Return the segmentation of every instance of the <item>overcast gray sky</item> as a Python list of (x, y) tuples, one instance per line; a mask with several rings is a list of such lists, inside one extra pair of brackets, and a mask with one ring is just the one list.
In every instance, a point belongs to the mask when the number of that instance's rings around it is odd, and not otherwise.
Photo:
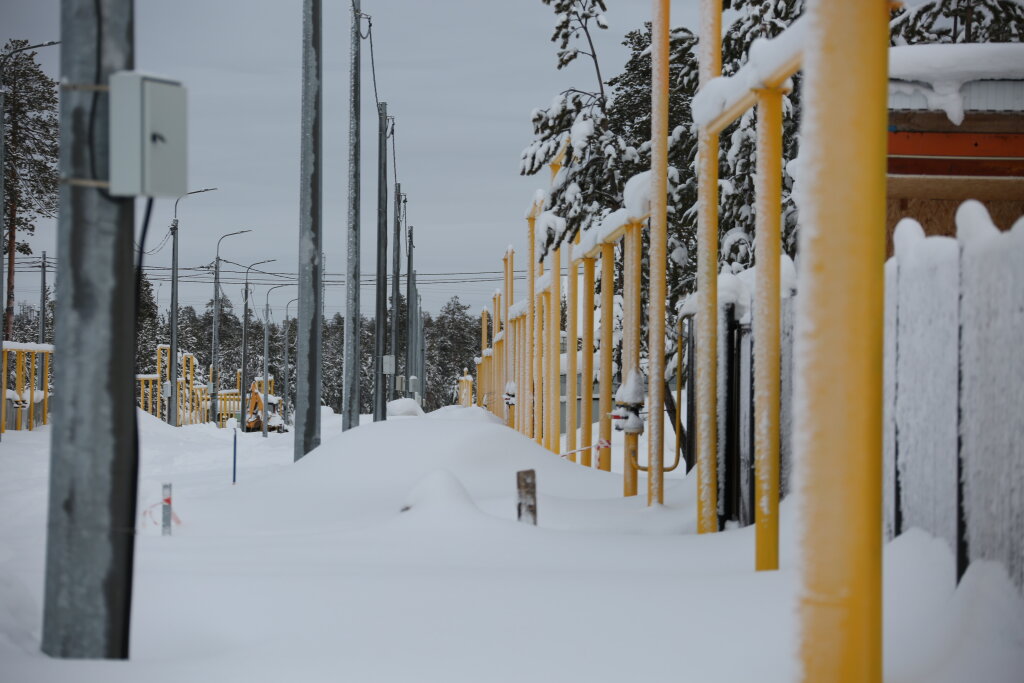
[[(500, 271), (503, 249), (511, 243), (521, 255), (526, 243), (523, 216), (534, 192), (547, 178), (518, 176), (519, 154), (531, 138), (530, 112), (570, 85), (594, 88), (593, 69), (584, 58), (559, 73), (551, 37), (554, 13), (539, 0), (362, 0), (362, 11), (372, 16), (378, 91), (396, 120), (398, 179), (408, 196), (408, 222), (416, 227), (416, 268), (425, 282), (428, 273)], [(137, 0), (136, 5), (136, 69), (183, 80), (189, 96), (189, 188), (216, 186), (220, 191), (191, 197), (179, 204), (181, 267), (210, 264), (219, 235), (248, 227), (253, 233), (224, 240), (220, 255), (243, 264), (276, 257), (267, 269), (295, 273), (297, 253), (301, 0)], [(325, 254), (328, 278), (325, 313), (344, 312), (348, 104), (349, 0), (324, 0), (324, 188)], [(368, 44), (363, 40), (362, 222), (363, 274), (372, 272), (375, 264), (377, 129)], [(59, 0), (0, 0), (0, 41), (21, 37), (36, 42), (59, 39)], [(599, 31), (597, 48), (606, 79), (619, 72), (627, 56), (621, 37), (650, 18), (651, 0), (608, 0), (609, 31)], [(421, 286), (425, 309), (434, 312), (455, 293), (479, 311), (499, 283), (425, 284)], [(156, 201), (147, 248), (158, 246), (172, 218), (173, 200)], [(180, 301), (201, 310), (212, 295), (212, 285), (182, 283)], [(673, 2), (673, 25), (696, 26), (697, 0)], [(18, 274), (17, 299), (38, 302), (39, 286), (36, 274)], [(54, 224), (42, 223), (32, 241), (35, 250), (55, 254)], [(295, 290), (286, 287), (271, 293), (272, 318), (280, 320)], [(39, 50), (40, 62), (57, 78), (59, 46)], [(372, 315), (374, 289), (366, 283), (361, 293), (362, 312)], [(170, 246), (147, 258), (146, 264), (170, 266)], [(161, 308), (169, 306), (170, 283), (157, 284)], [(241, 285), (228, 285), (225, 292), (240, 305)], [(260, 285), (254, 294), (262, 309), (266, 287)]]

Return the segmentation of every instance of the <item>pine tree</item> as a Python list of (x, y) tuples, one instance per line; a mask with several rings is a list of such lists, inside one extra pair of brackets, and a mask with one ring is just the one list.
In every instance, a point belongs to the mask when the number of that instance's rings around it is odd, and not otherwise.
[[(58, 145), (57, 82), (46, 76), (36, 61), (36, 51), (25, 51), (14, 55), (7, 60), (0, 85), (6, 92), (3, 111), (5, 151), (3, 169), (5, 185), (3, 209), (8, 231), (4, 251), (8, 258), (6, 315), (4, 329), (5, 337), (9, 338), (12, 331), (15, 297), (14, 253), (31, 254), (30, 244), (17, 239), (19, 232), (23, 235), (33, 235), (37, 218), (53, 218), (56, 214)], [(10, 40), (4, 47), (3, 53), (29, 45), (26, 40)]]
[(429, 411), (454, 403), (458, 393), (458, 380), (464, 373), (464, 369), (473, 367), (474, 356), (478, 353), (479, 335), (479, 319), (469, 314), (470, 306), (461, 302), (458, 296), (453, 296), (442, 308), (436, 318), (427, 317), (424, 324), (424, 337), (426, 342), (424, 408)]
[(1020, 0), (928, 0), (923, 3), (897, 10), (890, 25), (892, 43), (896, 45), (929, 43), (988, 42), (1020, 42), (1024, 36), (1024, 3)]
[(152, 284), (143, 272), (139, 294), (138, 313), (136, 323), (136, 339), (135, 372), (139, 374), (151, 374), (156, 372), (156, 348), (162, 327)]

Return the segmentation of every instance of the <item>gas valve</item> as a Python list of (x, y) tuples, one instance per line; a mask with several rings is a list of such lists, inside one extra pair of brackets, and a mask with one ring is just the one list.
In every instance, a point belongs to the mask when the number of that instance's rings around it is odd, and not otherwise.
[(615, 430), (633, 434), (642, 434), (644, 430), (644, 423), (640, 415), (643, 403), (617, 403), (615, 408), (611, 414), (612, 423)]

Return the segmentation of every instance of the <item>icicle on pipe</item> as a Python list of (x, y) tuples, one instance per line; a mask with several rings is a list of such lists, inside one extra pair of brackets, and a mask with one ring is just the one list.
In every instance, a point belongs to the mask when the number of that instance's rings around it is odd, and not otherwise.
[(799, 594), (801, 627), (800, 648), (804, 681), (879, 681), (882, 677), (882, 537), (881, 500), (883, 285), (885, 247), (887, 123), (887, 71), (889, 3), (884, 0), (812, 0), (806, 8), (811, 29), (806, 49), (805, 100), (802, 153), (808, 168), (805, 206), (801, 207), (800, 252), (803, 258), (794, 355), (796, 365), (794, 414), (801, 557)]

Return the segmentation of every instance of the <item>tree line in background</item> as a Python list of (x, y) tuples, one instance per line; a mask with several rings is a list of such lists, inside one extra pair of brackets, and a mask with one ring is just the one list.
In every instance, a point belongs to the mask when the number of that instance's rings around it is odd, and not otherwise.
[[(594, 32), (607, 29), (607, 0), (540, 0), (554, 10), (556, 25), (551, 39), (555, 44), (558, 70), (579, 60), (587, 66), (581, 71), (580, 83), (557, 94), (549, 107), (532, 111), (533, 138), (522, 152), (521, 174), (534, 175), (545, 169), (568, 142), (562, 167), (551, 183), (545, 208), (565, 220), (563, 231), (538, 235), (538, 258), (584, 231), (596, 227), (606, 215), (624, 207), (623, 187), (632, 176), (650, 169), (651, 95), (650, 23), (627, 33), (623, 42), (630, 54), (622, 72), (605, 79), (593, 40)], [(674, 373), (676, 305), (696, 288), (697, 135), (690, 107), (698, 88), (698, 36), (687, 27), (676, 27), (670, 33), (668, 254), (666, 372)], [(928, 0), (892, 11), (891, 44), (971, 42), (1019, 42), (1024, 36), (1024, 4), (1019, 0)], [(735, 272), (754, 264), (754, 207), (756, 111), (752, 109), (720, 134), (719, 177), (719, 268)], [(755, 40), (777, 37), (804, 12), (804, 0), (723, 0), (722, 74), (729, 77), (742, 67)], [(783, 99), (783, 146), (782, 223), (784, 252), (796, 257), (798, 224), (793, 161), (798, 157), (801, 107), (800, 74), (793, 78), (793, 89)], [(642, 355), (646, 358), (647, 316), (643, 314)], [(616, 250), (616, 273), (623, 273), (621, 244)], [(644, 268), (641, 299), (646, 310), (648, 287)], [(621, 294), (621, 277), (616, 276), (616, 295)], [(644, 232), (644, 259), (647, 252), (647, 236)], [(616, 335), (616, 355), (622, 336)]]

